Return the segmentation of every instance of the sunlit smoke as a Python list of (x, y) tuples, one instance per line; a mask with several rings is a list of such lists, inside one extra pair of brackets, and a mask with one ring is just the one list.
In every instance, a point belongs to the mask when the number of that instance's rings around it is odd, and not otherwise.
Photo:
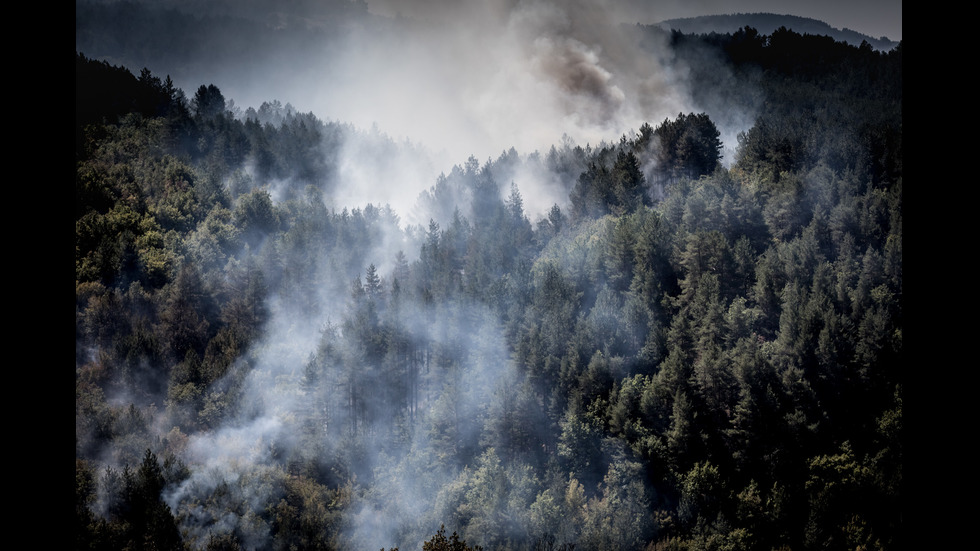
[[(725, 109), (725, 101), (694, 101), (687, 87), (685, 68), (674, 64), (667, 44), (652, 44), (635, 26), (623, 25), (605, 3), (526, 0), (463, 3), (457, 8), (435, 13), (428, 2), (400, 5), (408, 19), (379, 17), (351, 24), (338, 36), (319, 37), (302, 50), (287, 49), (270, 56), (284, 63), (247, 72), (225, 67), (218, 82), (225, 96), (247, 106), (278, 98), (324, 119), (353, 124), (331, 160), (332, 181), (321, 199), (326, 210), (391, 208), (398, 222), (374, 235), (370, 248), (354, 252), (362, 270), (373, 264), (384, 277), (391, 273), (396, 252), (417, 255), (419, 247), (399, 231), (409, 225), (426, 226), (432, 213), (416, 206), (420, 193), (435, 184), (437, 176), (474, 157), (479, 165), (504, 154), (515, 157), (492, 174), (503, 200), (513, 187), (521, 193), (524, 210), (533, 222), (545, 217), (553, 204), (566, 208), (568, 191), (544, 159), (553, 143), (567, 148), (616, 140), (648, 122), (653, 124), (682, 112)], [(238, 488), (242, 502), (267, 503), (279, 489), (243, 482), (303, 448), (303, 423), (313, 400), (304, 386), (305, 367), (345, 314), (349, 273), (339, 272), (328, 258), (312, 258), (309, 280), (324, 283), (301, 297), (273, 297), (262, 337), (226, 378), (243, 378), (237, 399), (243, 406), (211, 429), (190, 435), (183, 455), (193, 474), (166, 497), (170, 507), (181, 514), (182, 530), (225, 532), (234, 519), (212, 519), (192, 503), (223, 485)], [(427, 428), (441, 421), (424, 416), (442, 408), (453, 411), (461, 441), (477, 441), (494, 393), (507, 391), (516, 379), (496, 315), (478, 303), (464, 304), (441, 321), (407, 317), (398, 328), (414, 338), (463, 351), (462, 371), (449, 376), (440, 395), (429, 398), (416, 431), (406, 436), (418, 463), (434, 455)], [(401, 497), (383, 506), (369, 493), (352, 507), (350, 537), (357, 549), (390, 544), (423, 514), (440, 517), (440, 494), (468, 465), (451, 465), (438, 472), (439, 478), (396, 476), (375, 481), (378, 492)], [(366, 450), (354, 472), (397, 472), (420, 465), (385, 456), (382, 444), (363, 435)], [(343, 447), (344, 426), (320, 426), (321, 445), (332, 451)], [(301, 19), (276, 16), (275, 30), (322, 20), (305, 10)], [(263, 181), (277, 202), (289, 193), (291, 182)], [(324, 407), (342, 409), (343, 396), (339, 383)], [(737, 114), (723, 121), (749, 128), (751, 115)], [(182, 76), (189, 83), (211, 82), (213, 74)], [(259, 544), (266, 535), (258, 528), (245, 539)], [(337, 374), (343, 367), (326, 360), (325, 372)], [(297, 301), (317, 305), (301, 313), (293, 309)], [(215, 388), (231, 387), (231, 380), (215, 383)]]

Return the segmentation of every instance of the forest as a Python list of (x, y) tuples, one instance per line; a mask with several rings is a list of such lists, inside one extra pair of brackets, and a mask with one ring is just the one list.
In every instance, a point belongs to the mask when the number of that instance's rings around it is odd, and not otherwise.
[[(212, 83), (186, 92), (146, 67), (139, 73), (75, 52), (76, 550), (412, 550), (729, 550), (896, 549), (903, 539), (902, 45), (885, 52), (780, 28), (768, 36), (746, 27), (733, 34), (667, 35), (675, 56), (723, 59), (736, 89), (762, 108), (725, 164), (718, 125), (704, 112), (683, 112), (593, 145), (564, 140), (544, 151), (503, 150), (496, 159), (463, 158), (419, 195), (410, 216), (388, 204), (343, 205), (332, 199), (346, 185), (340, 149), (356, 142), (366, 162), (415, 154), (405, 144), (274, 100), (241, 111)], [(545, 214), (530, 212), (524, 199), (543, 181), (562, 196)], [(692, 62), (692, 91), (715, 87), (717, 74)]]

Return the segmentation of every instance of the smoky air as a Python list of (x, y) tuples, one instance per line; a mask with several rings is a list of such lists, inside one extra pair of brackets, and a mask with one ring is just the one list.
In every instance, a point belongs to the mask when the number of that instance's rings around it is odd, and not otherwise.
[(743, 548), (892, 545), (900, 532), (902, 336), (901, 48), (882, 52), (783, 30), (690, 36), (633, 20), (619, 2), (535, 1), (370, 3), (356, 2), (76, 2), (76, 522), (79, 547), (198, 549), (435, 549), (481, 546), (486, 549), (661, 549), (724, 545)]

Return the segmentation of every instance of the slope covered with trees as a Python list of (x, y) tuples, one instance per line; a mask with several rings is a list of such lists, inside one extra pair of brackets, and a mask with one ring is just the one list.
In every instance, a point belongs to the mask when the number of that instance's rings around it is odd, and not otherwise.
[[(435, 181), (415, 206), (432, 217), (427, 225), (407, 225), (389, 205), (344, 206), (331, 198), (344, 185), (338, 151), (359, 132), (272, 101), (234, 118), (219, 88), (204, 84), (190, 97), (145, 69), (140, 75), (76, 54), (76, 549), (444, 549), (892, 549), (902, 538), (902, 49), (882, 53), (781, 29), (767, 37), (747, 28), (730, 35), (672, 35), (677, 56), (721, 55), (742, 85), (759, 87), (765, 109), (743, 134), (732, 166), (722, 166), (719, 131), (704, 113), (682, 113), (594, 147), (566, 142), (543, 153), (506, 152), (483, 163), (472, 157)], [(527, 173), (555, 182), (568, 199), (537, 220), (526, 212)], [(379, 159), (400, 147), (380, 138), (371, 145)]]

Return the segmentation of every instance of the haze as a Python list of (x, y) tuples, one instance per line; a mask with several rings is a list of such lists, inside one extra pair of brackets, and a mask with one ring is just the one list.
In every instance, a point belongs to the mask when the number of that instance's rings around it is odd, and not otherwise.
[[(508, 0), (450, 2), (441, 0), (347, 2), (298, 0), (287, 4), (262, 0), (200, 3), (174, 0), (147, 6), (168, 6), (200, 16), (223, 16), (228, 28), (212, 31), (197, 44), (183, 44), (165, 52), (146, 52), (141, 59), (121, 59), (135, 72), (146, 66), (158, 74), (168, 75), (190, 95), (200, 85), (213, 83), (241, 110), (275, 99), (322, 119), (352, 124), (359, 129), (380, 133), (429, 154), (403, 156), (417, 161), (410, 166), (393, 159), (371, 175), (358, 168), (339, 200), (353, 205), (367, 201), (390, 203), (402, 214), (409, 210), (418, 193), (432, 185), (437, 176), (474, 155), (481, 163), (514, 147), (521, 156), (541, 152), (566, 139), (583, 146), (618, 140), (646, 123), (656, 124), (681, 112), (707, 112), (718, 125), (726, 146), (724, 163), (730, 162), (737, 134), (753, 125), (755, 112), (742, 101), (737, 110), (721, 95), (692, 97), (686, 79), (688, 68), (675, 62), (669, 49), (637, 31), (635, 23), (652, 23), (673, 17), (755, 11), (791, 12), (840, 24), (852, 21), (856, 29), (874, 13), (879, 24), (901, 18), (901, 3), (848, 3), (846, 13), (839, 3), (824, 3), (819, 10), (802, 2), (788, 3), (641, 2), (637, 0), (600, 1)], [(111, 58), (113, 52), (89, 51), (76, 30), (76, 47), (88, 55)], [(404, 175), (397, 184), (365, 178), (388, 178), (398, 173)], [(164, 27), (143, 31), (156, 36), (168, 35)], [(362, 158), (347, 159), (346, 166), (363, 167)], [(718, 65), (719, 83), (725, 80), (728, 69)], [(530, 182), (517, 182), (525, 192), (532, 192)], [(244, 39), (245, 46), (221, 47)]]

